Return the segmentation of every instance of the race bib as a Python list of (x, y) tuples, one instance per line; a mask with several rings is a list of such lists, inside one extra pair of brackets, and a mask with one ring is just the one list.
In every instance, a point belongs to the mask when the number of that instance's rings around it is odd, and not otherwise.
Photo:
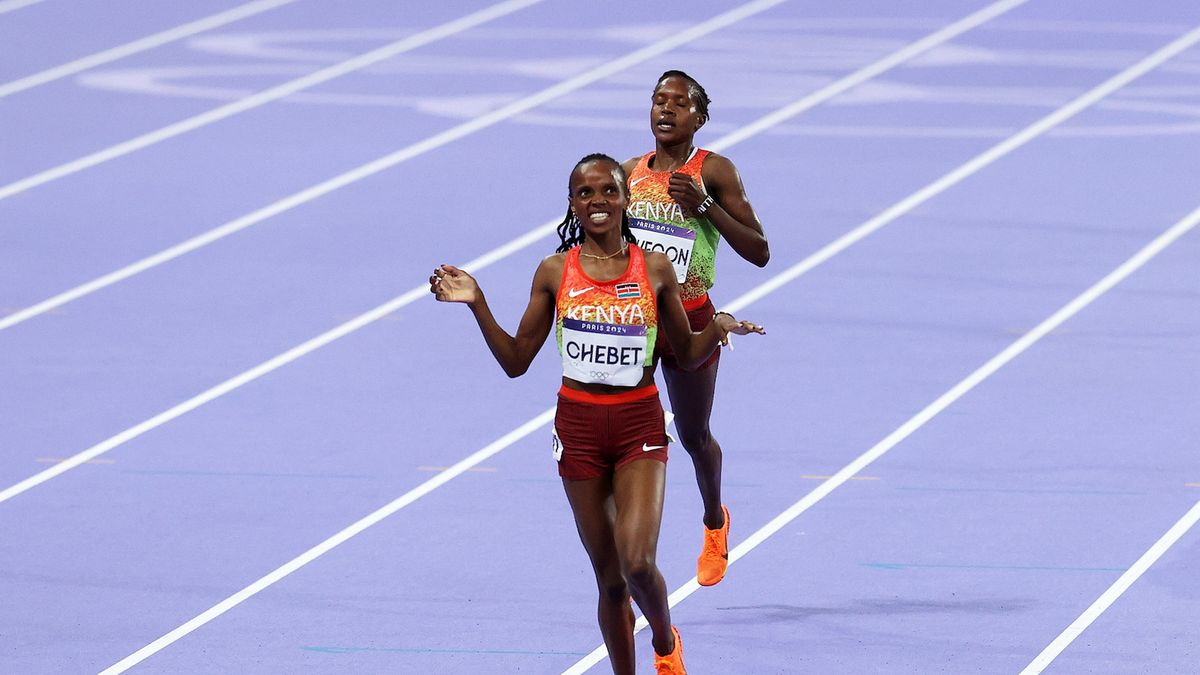
[(567, 318), (562, 320), (562, 357), (565, 376), (583, 383), (597, 383), (618, 386), (636, 386), (642, 380), (647, 346), (647, 333), (645, 325), (623, 325), (583, 321)]
[(639, 218), (630, 218), (630, 227), (639, 246), (644, 250), (664, 253), (672, 263), (678, 282), (683, 283), (686, 279), (696, 235), (692, 230), (682, 227)]

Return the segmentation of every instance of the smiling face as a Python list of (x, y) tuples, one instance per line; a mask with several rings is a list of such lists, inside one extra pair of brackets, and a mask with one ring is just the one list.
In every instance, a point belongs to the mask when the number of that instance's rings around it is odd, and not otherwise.
[(614, 229), (620, 231), (624, 212), (629, 202), (623, 173), (618, 163), (609, 160), (598, 159), (582, 163), (572, 172), (569, 184), (569, 201), (572, 211), (580, 222), (589, 239), (597, 239)]
[(654, 91), (650, 115), (651, 128), (656, 140), (664, 145), (672, 145), (682, 142), (688, 142), (707, 120), (706, 115), (700, 113), (693, 97), (691, 83), (685, 77), (671, 76), (662, 80)]

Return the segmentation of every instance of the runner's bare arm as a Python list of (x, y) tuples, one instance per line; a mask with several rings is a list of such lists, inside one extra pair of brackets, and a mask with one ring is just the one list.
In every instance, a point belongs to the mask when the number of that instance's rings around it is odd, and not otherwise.
[(431, 291), (439, 301), (464, 303), (470, 307), (491, 352), (507, 375), (514, 378), (524, 374), (545, 341), (553, 323), (557, 288), (562, 272), (562, 255), (550, 257), (542, 261), (534, 275), (529, 303), (522, 317), (515, 336), (510, 336), (496, 321), (476, 280), (463, 270), (447, 265), (439, 266), (430, 277)]
[(765, 334), (765, 329), (748, 321), (739, 321), (727, 313), (719, 313), (705, 329), (698, 333), (693, 333), (682, 303), (679, 286), (671, 263), (662, 253), (646, 253), (647, 270), (656, 293), (658, 311), (659, 329), (666, 331), (666, 337), (680, 365), (684, 368), (691, 368), (700, 365), (719, 345), (727, 343), (729, 333), (744, 334), (752, 333)]
[(731, 161), (713, 152), (705, 160), (702, 169), (702, 178), (708, 194), (704, 193), (689, 176), (677, 173), (671, 176), (669, 190), (672, 197), (684, 208), (696, 214), (708, 196), (714, 200), (702, 214), (710, 220), (735, 252), (748, 261), (760, 267), (765, 266), (770, 258), (769, 246), (762, 226), (747, 196), (738, 171)]

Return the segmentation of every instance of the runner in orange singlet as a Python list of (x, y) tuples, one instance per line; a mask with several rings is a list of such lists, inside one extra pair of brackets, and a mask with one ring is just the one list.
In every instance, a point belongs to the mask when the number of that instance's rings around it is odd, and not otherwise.
[(723, 313), (710, 317), (699, 333), (692, 333), (671, 263), (661, 253), (644, 253), (634, 242), (627, 213), (628, 193), (621, 165), (606, 155), (589, 155), (577, 164), (570, 176), (569, 209), (559, 231), (562, 242), (558, 253), (543, 260), (535, 273), (531, 296), (515, 336), (509, 335), (494, 318), (476, 281), (460, 268), (442, 265), (430, 277), (431, 290), (439, 301), (468, 303), (495, 358), (511, 378), (523, 374), (553, 328), (564, 368), (555, 420), (554, 453), (580, 536), (592, 564), (599, 590), (598, 619), (614, 672), (622, 675), (635, 673), (632, 595), (651, 627), (658, 675), (684, 675), (682, 643), (671, 621), (666, 585), (655, 561), (663, 507), (667, 436), (654, 378), (655, 347), (662, 332), (682, 367), (702, 363), (731, 334), (763, 333), (763, 328)]
[[(623, 163), (630, 190), (631, 229), (643, 250), (663, 252), (670, 260), (681, 285), (682, 301), (694, 330), (707, 324), (715, 314), (707, 293), (715, 281), (715, 255), (719, 241), (723, 238), (738, 255), (760, 267), (767, 265), (770, 254), (764, 231), (748, 199), (736, 168), (727, 158), (694, 145), (694, 135), (707, 122), (709, 99), (703, 88), (685, 72), (673, 70), (662, 74), (652, 96), (650, 123), (656, 150)], [(692, 459), (704, 509), (704, 541), (696, 569), (700, 585), (716, 585), (725, 575), (728, 556), (729, 514), (721, 499), (722, 450), (709, 428), (720, 352), (715, 352), (698, 367), (689, 368), (672, 355), (669, 344), (659, 346), (667, 390), (680, 440)]]

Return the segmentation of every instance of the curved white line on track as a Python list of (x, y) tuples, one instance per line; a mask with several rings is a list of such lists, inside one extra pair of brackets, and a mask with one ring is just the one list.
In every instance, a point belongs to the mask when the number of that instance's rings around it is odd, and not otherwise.
[(1085, 630), (1106, 610), (1164, 554), (1200, 520), (1200, 502), (1198, 502), (1159, 539), (1092, 604), (1027, 666), (1019, 675), (1038, 675), (1047, 667)]
[(545, 0), (506, 0), (497, 4), (413, 35), (371, 51), (200, 114), (0, 187), (0, 200), (129, 154), (144, 148), (247, 111), (433, 42), (469, 29)]
[(0, 3), (0, 14), (6, 13), (45, 1), (43, 0), (7, 0)]
[[(188, 23), (115, 47), (27, 76), (0, 85), (0, 98), (87, 70), (110, 62), (240, 20), (297, 1), (293, 0), (255, 0), (244, 5)], [(0, 4), (0, 14), (4, 11)]]

